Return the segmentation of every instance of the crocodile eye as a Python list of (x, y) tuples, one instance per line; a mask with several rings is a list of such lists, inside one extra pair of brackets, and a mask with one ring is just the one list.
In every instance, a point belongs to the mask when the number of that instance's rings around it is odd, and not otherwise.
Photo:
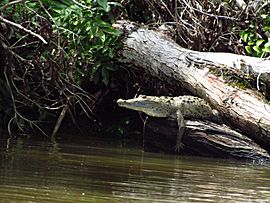
[(141, 98), (146, 98), (148, 96), (144, 95), (140, 95)]

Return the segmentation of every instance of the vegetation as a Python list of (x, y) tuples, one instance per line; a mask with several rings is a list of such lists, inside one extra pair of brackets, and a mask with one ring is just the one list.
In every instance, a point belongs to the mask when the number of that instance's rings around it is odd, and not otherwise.
[[(146, 75), (134, 79), (129, 72), (118, 69), (114, 61), (117, 51), (120, 47), (119, 37), (120, 33), (111, 26), (116, 20), (124, 17), (139, 23), (143, 23), (151, 28), (161, 29), (164, 24), (166, 34), (170, 35), (177, 43), (186, 48), (201, 51), (220, 51), (262, 57), (268, 57), (270, 52), (269, 32), (270, 28), (270, 20), (269, 5), (262, 0), (258, 3), (251, 1), (244, 7), (238, 6), (235, 1), (189, 1), (125, 0), (121, 1), (93, 0), (39, 0), (35, 1), (25, 0), (2, 0), (0, 6), (0, 114), (4, 116), (5, 126), (10, 134), (14, 132), (27, 133), (34, 128), (47, 135), (43, 126), (52, 125), (53, 137), (58, 130), (64, 118), (68, 118), (74, 122), (83, 114), (93, 121), (96, 109), (105, 99), (105, 95), (121, 86), (129, 86), (124, 94), (133, 96), (138, 89), (158, 92), (157, 94), (170, 94), (170, 88), (156, 80), (149, 79), (145, 80)], [(129, 119), (125, 119), (104, 130), (111, 132), (115, 130), (117, 134), (123, 134), (129, 126)], [(123, 95), (122, 89), (117, 92)], [(113, 103), (111, 97), (108, 103)]]
[(245, 21), (246, 27), (246, 29), (240, 32), (240, 36), (243, 41), (246, 44), (245, 49), (248, 55), (252, 56), (261, 57), (268, 57), (270, 52), (270, 40), (269, 36), (270, 26), (270, 12), (269, 8), (265, 8), (267, 9), (262, 9), (258, 12), (257, 16), (254, 17)]
[[(114, 54), (119, 47), (118, 37), (119, 33), (111, 25), (114, 21), (120, 4), (116, 2), (109, 2), (105, 0), (89, 1), (78, 1), (68, 0), (56, 1), (52, 0), (28, 1), (22, 0), (10, 2), (6, 0), (1, 2), (1, 17), (0, 32), (1, 56), (0, 95), (0, 110), (5, 116), (5, 120), (10, 134), (15, 130), (24, 133), (31, 127), (35, 127), (45, 134), (40, 126), (41, 122), (49, 119), (54, 120), (58, 119), (54, 128), (54, 133), (56, 133), (67, 111), (72, 118), (81, 111), (91, 118), (93, 107), (95, 102), (94, 95), (97, 90), (96, 86), (108, 85), (111, 71), (115, 71), (116, 67), (113, 63)], [(84, 83), (88, 85), (88, 89), (82, 87)]]

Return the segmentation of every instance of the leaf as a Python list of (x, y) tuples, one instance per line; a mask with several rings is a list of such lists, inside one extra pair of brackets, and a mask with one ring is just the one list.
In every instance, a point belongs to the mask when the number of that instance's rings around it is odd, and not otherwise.
[(103, 54), (108, 51), (109, 47), (107, 46), (103, 46), (102, 51)]
[(241, 37), (244, 42), (247, 42), (248, 40), (249, 33), (245, 33), (247, 32), (243, 33), (243, 35)]
[(73, 25), (76, 25), (74, 26), (78, 25), (79, 21), (78, 20), (74, 20), (73, 23)]
[(247, 45), (248, 44), (250, 46), (255, 44), (255, 42), (253, 41), (248, 41)]
[(52, 1), (51, 3), (51, 7), (54, 9), (63, 9), (67, 8), (70, 4), (69, 3), (71, 2), (65, 1), (61, 2), (57, 1)]
[(262, 52), (262, 48), (258, 47), (259, 46), (254, 46), (253, 49), (254, 50), (258, 53), (257, 54), (261, 53)]
[(115, 50), (111, 48), (109, 48), (109, 52), (107, 53), (110, 55), (107, 55), (111, 58), (113, 58), (115, 53)]
[(112, 64), (111, 66), (107, 66), (106, 68), (111, 71), (116, 71), (117, 69), (117, 67), (116, 66)]
[(270, 47), (264, 47), (262, 50), (263, 52), (270, 53)]
[(96, 36), (99, 30), (99, 27), (94, 24), (93, 26), (92, 24), (91, 30), (93, 35)]
[(268, 25), (263, 27), (264, 31), (270, 31), (270, 26)]
[(97, 2), (103, 9), (103, 10), (107, 12), (107, 10), (109, 6), (107, 0), (97, 0)]
[(251, 55), (252, 53), (252, 48), (249, 46), (245, 46), (245, 49), (247, 53)]
[(105, 32), (112, 35), (117, 36), (121, 35), (120, 34), (120, 32), (118, 31), (110, 25), (109, 27), (104, 28), (104, 32)]
[(94, 75), (99, 69), (101, 65), (101, 63), (102, 62), (98, 61), (92, 66), (92, 75)]
[(42, 0), (40, 1), (44, 4), (47, 4), (51, 1), (47, 0)]
[(123, 7), (121, 3), (115, 2), (108, 2), (109, 6), (110, 5), (116, 6)]
[(101, 41), (102, 42), (104, 43), (106, 39), (106, 36), (102, 30), (99, 30), (97, 34), (98, 37)]
[(108, 85), (109, 81), (109, 72), (107, 68), (105, 67), (103, 67), (102, 70), (102, 79), (103, 77), (102, 82), (106, 85)]
[(258, 41), (257, 39), (256, 46), (258, 47), (266, 40), (263, 39), (259, 39)]
[(266, 42), (268, 43), (265, 43), (264, 47), (270, 47), (270, 42)]

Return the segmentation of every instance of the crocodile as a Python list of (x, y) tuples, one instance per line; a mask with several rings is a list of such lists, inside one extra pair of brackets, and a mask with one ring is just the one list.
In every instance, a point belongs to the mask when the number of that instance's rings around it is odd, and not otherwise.
[(176, 138), (176, 143), (175, 150), (178, 151), (183, 147), (182, 141), (182, 137), (184, 133), (185, 129), (185, 118), (204, 119), (212, 121), (215, 121), (220, 123), (221, 119), (220, 118), (217, 110), (211, 108), (209, 104), (204, 100), (198, 97), (188, 95), (175, 97), (161, 96), (160, 97), (154, 96), (139, 95), (138, 97), (131, 99), (127, 100), (119, 99), (117, 101), (118, 106), (142, 112), (149, 116), (155, 117), (159, 117), (163, 118), (168, 117), (176, 118), (178, 126), (178, 132)]

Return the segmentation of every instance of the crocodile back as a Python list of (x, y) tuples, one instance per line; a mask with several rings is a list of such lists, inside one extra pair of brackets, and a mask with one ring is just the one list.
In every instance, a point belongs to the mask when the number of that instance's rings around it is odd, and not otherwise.
[(182, 96), (180, 97), (176, 97), (179, 98), (175, 100), (176, 102), (176, 104), (185, 118), (197, 118), (206, 119), (210, 120), (217, 115), (214, 115), (213, 111), (209, 104), (204, 100), (198, 97), (190, 96)]

